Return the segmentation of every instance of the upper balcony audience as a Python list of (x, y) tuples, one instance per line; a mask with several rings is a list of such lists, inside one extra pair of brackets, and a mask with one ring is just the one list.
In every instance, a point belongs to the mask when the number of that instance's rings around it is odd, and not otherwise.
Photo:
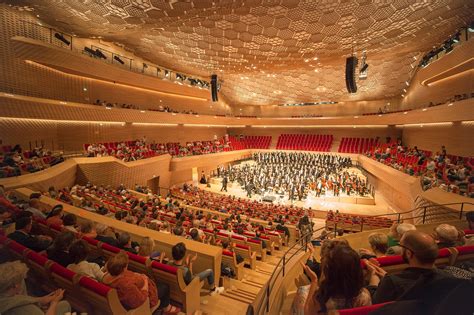
[(42, 147), (37, 147), (29, 151), (23, 151), (20, 145), (15, 145), (14, 147), (8, 146), (3, 146), (0, 150), (0, 178), (18, 176), (24, 174), (37, 172), (44, 169), (62, 162), (64, 159), (61, 153), (54, 153)]
[(379, 146), (372, 147), (365, 155), (410, 175), (420, 176), (422, 186), (424, 190), (435, 187), (439, 187), (446, 191), (463, 195), (469, 197), (474, 197), (474, 174), (471, 172), (474, 165), (474, 159), (470, 157), (462, 157), (447, 154), (446, 146), (442, 146), (440, 150), (433, 155), (431, 151), (424, 151), (417, 148), (417, 146), (410, 148), (402, 145), (401, 139), (394, 141), (387, 137), (387, 143)]
[[(102, 106), (106, 108), (118, 108), (127, 109), (142, 110), (146, 109), (142, 106), (140, 106), (133, 104), (128, 104), (124, 103), (120, 104), (117, 102), (112, 103), (102, 100), (96, 99), (98, 100), (94, 101), (93, 105)], [(180, 111), (176, 110), (173, 109), (168, 106), (159, 105), (157, 108), (149, 108), (146, 110), (153, 111), (172, 113), (176, 113), (185, 114), (197, 115), (198, 113), (192, 110), (184, 110)]]

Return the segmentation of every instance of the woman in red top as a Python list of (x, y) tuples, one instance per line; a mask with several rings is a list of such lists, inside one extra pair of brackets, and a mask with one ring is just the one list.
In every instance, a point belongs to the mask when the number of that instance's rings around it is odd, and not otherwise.
[(150, 308), (156, 307), (160, 299), (160, 309), (166, 314), (176, 314), (180, 312), (180, 308), (170, 305), (170, 294), (169, 287), (165, 284), (158, 284), (158, 286), (150, 279), (145, 275), (127, 270), (129, 260), (127, 253), (121, 252), (110, 258), (106, 265), (106, 272), (103, 278), (103, 283), (117, 290), (119, 300), (126, 309), (134, 309), (140, 307), (149, 297)]

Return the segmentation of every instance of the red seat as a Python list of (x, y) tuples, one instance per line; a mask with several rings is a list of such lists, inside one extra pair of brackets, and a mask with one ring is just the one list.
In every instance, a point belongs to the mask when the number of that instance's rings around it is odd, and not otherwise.
[(470, 245), (468, 246), (461, 246), (455, 247), (458, 252), (458, 255), (462, 255), (473, 254), (474, 252), (474, 245)]
[(233, 257), (234, 255), (234, 253), (230, 251), (226, 250), (223, 250), (223, 255)]
[(120, 251), (120, 249), (114, 246), (112, 246), (106, 243), (103, 243), (101, 247), (104, 250), (109, 251), (115, 253), (119, 253)]
[(342, 315), (366, 315), (375, 310), (387, 304), (394, 303), (392, 302), (387, 302), (385, 303), (375, 304), (373, 305), (360, 307), (349, 309), (339, 310), (339, 314)]
[(102, 296), (107, 297), (108, 292), (112, 289), (110, 287), (96, 281), (95, 280), (85, 276), (84, 276), (79, 280), (79, 284), (83, 287), (88, 289)]
[(62, 266), (57, 263), (53, 263), (50, 268), (50, 271), (57, 274), (62, 277), (68, 279), (72, 281), (76, 273)]
[(176, 275), (179, 268), (165, 264), (155, 261), (153, 261), (151, 266), (154, 268)]
[(33, 251), (32, 251), (27, 254), (27, 258), (31, 260), (39, 265), (43, 266), (48, 262), (48, 258)]

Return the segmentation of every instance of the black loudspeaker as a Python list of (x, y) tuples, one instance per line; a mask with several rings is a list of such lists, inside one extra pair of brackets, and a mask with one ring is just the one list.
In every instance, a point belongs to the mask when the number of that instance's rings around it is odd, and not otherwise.
[(217, 89), (218, 84), (218, 80), (217, 75), (213, 74), (212, 76), (211, 74), (211, 95), (213, 103), (218, 101), (218, 87)]
[(346, 73), (345, 71), (346, 86), (349, 93), (356, 93), (357, 91), (357, 87), (355, 77), (355, 72), (358, 61), (356, 57), (355, 56), (351, 56), (346, 59)]

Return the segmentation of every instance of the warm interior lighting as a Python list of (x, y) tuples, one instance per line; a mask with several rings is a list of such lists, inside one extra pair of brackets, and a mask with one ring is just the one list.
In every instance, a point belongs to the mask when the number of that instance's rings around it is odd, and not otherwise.
[(431, 126), (452, 126), (453, 124), (453, 122), (440, 122), (438, 123), (426, 123), (408, 124), (403, 124), (397, 125), (395, 126), (399, 128), (408, 127), (414, 127)]
[(68, 120), (64, 120), (42, 119), (29, 118), (7, 117), (0, 117), (0, 120), (4, 120), (23, 121), (42, 122), (57, 123), (76, 124), (80, 123), (81, 124), (88, 124), (86, 123), (94, 124), (98, 124), (105, 125), (103, 124), (118, 125), (122, 125), (126, 123), (122, 122), (100, 121), (88, 121)]
[(136, 125), (151, 126), (178, 126), (178, 124), (168, 123), (134, 123), (136, 122), (132, 123), (132, 125)]
[[(250, 127), (255, 128), (351, 128), (351, 125), (253, 125)], [(387, 125), (357, 125), (357, 127), (364, 128), (385, 128), (389, 126)]]
[[(92, 78), (84, 76), (68, 73), (42, 64), (34, 61), (29, 60), (25, 60), (26, 63), (34, 65), (63, 75), (73, 77), (79, 78), (83, 80), (88, 80), (103, 83), (109, 84), (115, 86), (119, 86), (132, 89), (165, 95), (176, 97), (186, 98), (191, 99), (202, 101), (208, 101), (209, 99), (201, 97), (178, 94), (170, 92), (166, 92), (140, 87), (115, 82), (111, 82), (107, 80)], [(83, 91), (87, 91), (87, 87), (84, 87)]]

